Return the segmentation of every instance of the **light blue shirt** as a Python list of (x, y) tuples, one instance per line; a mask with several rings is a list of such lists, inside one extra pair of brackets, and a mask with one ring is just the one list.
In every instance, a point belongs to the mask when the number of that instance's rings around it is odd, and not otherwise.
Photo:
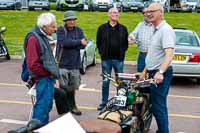
[(164, 49), (169, 48), (173, 48), (174, 50), (176, 40), (175, 33), (172, 27), (164, 20), (156, 27), (155, 26), (155, 30), (151, 39), (151, 44), (148, 50), (147, 56), (145, 61), (147, 70), (153, 70), (160, 69), (160, 67), (163, 62), (165, 57), (165, 53)]
[(131, 32), (129, 36), (130, 37), (134, 40), (135, 40), (135, 42), (138, 46), (138, 50), (141, 52), (147, 52), (148, 50), (148, 48), (150, 44), (150, 40), (154, 31), (154, 29), (153, 25), (144, 21), (142, 22), (140, 22), (136, 27), (134, 30), (134, 31)]

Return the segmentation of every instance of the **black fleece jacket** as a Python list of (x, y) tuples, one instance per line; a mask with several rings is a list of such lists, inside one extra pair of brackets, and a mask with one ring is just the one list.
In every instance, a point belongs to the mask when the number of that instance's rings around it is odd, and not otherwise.
[[(106, 23), (101, 25), (98, 29), (96, 39), (97, 47), (102, 60), (106, 60), (110, 59), (110, 50), (109, 46), (111, 45), (110, 42), (112, 41), (109, 36), (111, 35), (109, 30), (111, 29), (110, 26), (109, 22)], [(119, 34), (116, 42), (119, 42), (115, 44), (118, 45), (119, 50), (116, 51), (120, 51), (119, 56), (120, 57), (115, 57), (115, 59), (122, 60), (124, 60), (125, 56), (125, 53), (128, 47), (128, 35), (127, 28), (123, 25), (119, 23), (115, 26), (118, 26), (118, 30), (114, 30)]]

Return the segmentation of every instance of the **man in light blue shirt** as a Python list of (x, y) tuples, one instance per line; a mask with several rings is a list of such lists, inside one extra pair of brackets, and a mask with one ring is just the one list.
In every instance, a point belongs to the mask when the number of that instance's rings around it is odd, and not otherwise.
[(151, 44), (148, 50), (148, 51), (145, 62), (146, 63), (146, 67), (142, 74), (142, 78), (148, 71), (149, 75), (149, 78), (153, 78), (155, 82), (158, 85), (152, 85), (151, 87), (150, 94), (151, 110), (156, 120), (158, 128), (157, 133), (169, 133), (168, 122), (168, 118), (167, 99), (168, 93), (172, 78), (173, 72), (171, 64), (173, 58), (175, 42), (175, 35), (174, 31), (170, 25), (165, 21), (163, 17), (164, 15), (164, 10), (162, 6), (158, 3), (151, 3), (147, 10), (147, 16), (149, 21), (154, 25), (155, 29), (155, 30), (151, 39)]

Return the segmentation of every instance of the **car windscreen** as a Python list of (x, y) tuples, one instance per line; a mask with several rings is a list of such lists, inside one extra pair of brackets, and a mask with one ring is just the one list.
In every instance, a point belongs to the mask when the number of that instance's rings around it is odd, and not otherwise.
[(49, 0), (28, 0), (31, 1), (42, 1), (40, 2), (45, 1), (45, 2)]
[(142, 0), (123, 0), (126, 2), (142, 2)]
[(0, 2), (14, 2), (14, 0), (0, 0)]
[(176, 36), (176, 45), (192, 46), (199, 46), (199, 43), (197, 37), (196, 38), (195, 34), (187, 32), (181, 32), (177, 31), (175, 32)]

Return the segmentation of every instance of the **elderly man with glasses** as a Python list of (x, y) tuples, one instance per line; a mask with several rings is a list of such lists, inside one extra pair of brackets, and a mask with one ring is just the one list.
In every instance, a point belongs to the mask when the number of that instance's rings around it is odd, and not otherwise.
[(55, 86), (59, 86), (58, 82), (55, 83), (55, 79), (59, 77), (59, 71), (54, 58), (49, 42), (48, 38), (50, 38), (52, 34), (56, 31), (56, 20), (55, 16), (51, 13), (44, 13), (39, 16), (37, 20), (37, 24), (35, 28), (28, 32), (25, 38), (24, 44), (24, 48), (26, 57), (26, 61), (28, 69), (30, 73), (30, 75), (36, 85), (35, 84), (36, 94), (36, 102), (34, 105), (32, 118), (35, 119), (39, 120), (43, 125), (47, 125), (49, 118), (49, 112), (51, 111), (53, 103), (54, 94), (54, 84), (56, 85)]
[(150, 42), (154, 29), (153, 25), (148, 21), (146, 13), (147, 12), (147, 8), (144, 8), (143, 11), (144, 17), (144, 21), (140, 22), (132, 32), (130, 33), (128, 38), (129, 44), (135, 43), (137, 44), (139, 53), (138, 52), (137, 69), (138, 72), (142, 72), (144, 70), (145, 66), (145, 60), (148, 49), (149, 45), (150, 47)]
[(164, 10), (162, 6), (158, 3), (153, 3), (149, 5), (146, 14), (149, 21), (149, 22), (153, 24), (155, 28), (154, 32), (151, 39), (151, 44), (148, 50), (147, 56), (145, 61), (146, 67), (144, 70), (141, 78), (145, 76), (148, 71), (149, 75), (149, 78), (153, 78), (155, 82), (158, 85), (153, 85), (151, 86), (150, 97), (150, 101), (152, 105), (151, 110), (152, 111), (157, 123), (158, 129), (157, 133), (169, 133), (168, 122), (168, 118), (167, 99), (168, 93), (171, 82), (173, 72), (171, 64), (173, 58), (175, 42), (175, 34), (172, 27), (164, 20)]

